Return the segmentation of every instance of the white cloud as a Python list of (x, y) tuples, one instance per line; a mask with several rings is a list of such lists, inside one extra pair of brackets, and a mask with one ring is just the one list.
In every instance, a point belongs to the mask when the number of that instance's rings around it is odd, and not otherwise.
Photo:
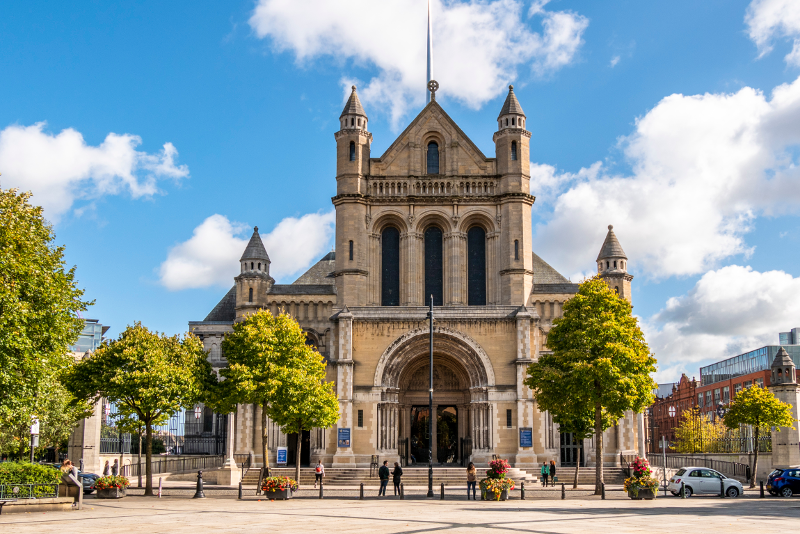
[[(239, 260), (250, 238), (250, 227), (241, 223), (232, 222), (223, 215), (216, 214), (209, 217), (195, 228), (191, 238), (173, 247), (160, 267), (160, 283), (171, 290), (232, 285), (234, 277), (240, 272)], [(270, 232), (261, 236), (271, 260), (270, 273), (277, 281), (306, 269), (324, 254), (332, 236), (336, 214), (332, 211), (324, 214), (315, 213), (285, 218)]]
[(41, 122), (30, 126), (11, 125), (0, 132), (0, 170), (4, 187), (14, 187), (32, 191), (34, 202), (44, 207), (47, 217), (54, 221), (71, 209), (76, 199), (91, 199), (106, 195), (113, 195), (127, 189), (134, 198), (153, 195), (158, 192), (157, 180), (163, 178), (181, 179), (190, 175), (187, 166), (174, 164), (178, 152), (171, 143), (165, 143), (161, 152), (154, 154), (134, 150), (142, 141), (137, 135), (109, 133), (99, 146), (88, 146), (80, 132), (67, 128), (56, 135), (43, 131), (47, 123)]
[(612, 68), (616, 66), (619, 62), (621, 58), (620, 57), (619, 55), (616, 55), (612, 57), (610, 61), (610, 67)]
[(791, 52), (785, 56), (786, 62), (800, 67), (800, 3), (796, 0), (753, 0), (747, 8), (745, 19), (750, 37), (758, 47), (760, 58), (769, 53), (773, 47), (773, 41), (777, 38), (784, 38), (793, 40), (793, 47)]
[[(301, 63), (327, 55), (342, 61), (351, 60), (355, 66), (377, 68), (379, 73), (358, 92), (365, 103), (374, 104), (373, 113), (385, 106), (390, 107), (394, 125), (413, 106), (423, 105), (425, 96), (427, 11), (425, 0), (345, 0), (334, 2), (327, 0), (259, 0), (249, 22), (258, 37), (270, 39), (276, 49), (292, 51)], [(522, 2), (517, 0), (490, 0), (447, 1), (433, 0), (434, 76), (441, 84), (440, 94), (454, 98), (474, 108), (503, 93), (509, 82), (515, 80), (519, 68), (527, 67), (541, 77), (573, 62), (580, 46), (589, 19), (568, 11), (548, 11), (544, 9), (549, 0), (539, 0), (533, 3), (525, 16)], [(541, 32), (533, 31), (534, 21), (541, 23)], [(350, 76), (341, 81), (347, 87), (353, 82)]]
[(593, 266), (594, 252), (600, 249), (608, 224), (612, 224), (633, 266), (647, 277), (657, 278), (701, 274), (734, 255), (752, 253), (743, 238), (757, 216), (796, 212), (800, 206), (800, 172), (797, 148), (800, 144), (800, 80), (774, 88), (771, 98), (748, 86), (733, 94), (670, 95), (636, 122), (635, 132), (619, 141), (633, 171), (630, 175), (617, 174), (597, 163), (576, 173), (559, 173), (553, 166), (533, 165), (531, 191), (537, 198), (542, 222), (537, 225), (534, 245), (539, 253), (567, 272), (586, 271)]
[(666, 307), (643, 325), (651, 348), (659, 362), (658, 381), (678, 379), (682, 370), (687, 370), (699, 377), (698, 367), (770, 344), (778, 344), (778, 333), (800, 325), (800, 279), (781, 271), (758, 272), (749, 267), (732, 265), (704, 274), (686, 295), (668, 300)]

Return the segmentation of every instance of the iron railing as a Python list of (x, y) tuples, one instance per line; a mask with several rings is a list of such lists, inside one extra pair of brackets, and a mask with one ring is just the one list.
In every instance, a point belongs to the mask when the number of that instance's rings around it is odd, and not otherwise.
[(27, 499), (50, 498), (57, 498), (59, 493), (58, 488), (58, 483), (54, 484), (10, 484), (0, 485), (0, 499)]
[[(219, 467), (223, 466), (225, 455), (220, 455), (212, 456), (208, 455), (206, 456), (178, 457), (171, 457), (167, 456), (151, 459), (152, 474), (189, 472), (193, 471)], [(140, 472), (143, 476), (146, 471), (146, 464), (144, 460), (141, 464), (133, 463), (129, 465), (125, 465), (123, 471), (128, 476), (138, 476)]]
[[(772, 453), (772, 440), (771, 435), (760, 436), (757, 441), (753, 436), (741, 437), (726, 437), (710, 439), (694, 439), (680, 443), (676, 441), (667, 440), (667, 454), (673, 453), (686, 454), (747, 454), (754, 453), (757, 448), (760, 453)], [(647, 447), (649, 454), (661, 454), (662, 444), (660, 440), (648, 440)]]
[(234, 454), (234, 461), (241, 467), (242, 475), (242, 479), (244, 477), (251, 467), (252, 457), (248, 452), (247, 454)]
[[(749, 465), (740, 463), (706, 458), (703, 457), (666, 454), (666, 469), (676, 469), (684, 467), (705, 467), (713, 469), (730, 477), (746, 477), (749, 470)], [(660, 467), (664, 467), (664, 457), (659, 454), (653, 454), (648, 458), (651, 465)]]

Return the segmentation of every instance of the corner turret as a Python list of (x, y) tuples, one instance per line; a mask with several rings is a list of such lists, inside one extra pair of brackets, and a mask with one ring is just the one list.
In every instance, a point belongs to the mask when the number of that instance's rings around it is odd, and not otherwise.
[(633, 276), (627, 273), (627, 257), (613, 230), (613, 225), (609, 225), (607, 235), (597, 258), (597, 263), (598, 273), (608, 284), (613, 289), (622, 297), (631, 302), (631, 283)]
[(269, 275), (270, 260), (256, 226), (249, 242), (240, 260), (240, 274), (235, 278), (236, 288), (236, 318), (241, 319), (253, 311), (266, 306), (266, 296), (276, 281)]

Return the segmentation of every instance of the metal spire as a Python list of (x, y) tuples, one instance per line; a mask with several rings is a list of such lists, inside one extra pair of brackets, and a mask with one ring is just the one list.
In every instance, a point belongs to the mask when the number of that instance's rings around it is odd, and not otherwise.
[[(426, 87), (431, 80), (433, 80), (433, 64), (432, 41), (431, 7), (430, 0), (428, 0), (428, 17), (427, 40), (427, 70)], [(432, 95), (430, 91), (427, 91), (427, 102), (430, 103)]]

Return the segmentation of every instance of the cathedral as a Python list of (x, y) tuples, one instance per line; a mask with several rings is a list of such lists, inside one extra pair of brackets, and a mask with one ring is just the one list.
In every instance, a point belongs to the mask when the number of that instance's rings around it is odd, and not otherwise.
[[(337, 150), (335, 252), (328, 253), (292, 284), (276, 284), (270, 273), (270, 259), (256, 228), (240, 260), (240, 272), (229, 291), (203, 321), (189, 322), (190, 331), (202, 338), (214, 369), (226, 366), (220, 343), (235, 323), (259, 308), (293, 315), (327, 362), (328, 380), (334, 382), (339, 401), (339, 419), (335, 427), (286, 436), (269, 420), (269, 464), (275, 466), (279, 447), (288, 447), (288, 464), (365, 467), (376, 457), (406, 466), (427, 465), (431, 446), (433, 464), (485, 464), (495, 457), (508, 459), (512, 466), (528, 468), (554, 459), (559, 466), (596, 465), (594, 438), (580, 441), (560, 431), (547, 412), (541, 412), (524, 382), (528, 365), (548, 350), (546, 335), (566, 302), (579, 289), (532, 251), (532, 211), (535, 199), (530, 193), (530, 132), (526, 130), (526, 116), (511, 86), (497, 120), (494, 157), (486, 157), (435, 100), (436, 82), (431, 82), (431, 100), (382, 155), (372, 155), (368, 117), (353, 86), (334, 136)], [(644, 424), (641, 415), (630, 413), (604, 433), (604, 465), (619, 465), (621, 455), (644, 453)], [(241, 404), (229, 422), (229, 444), (237, 455), (250, 455), (255, 465), (262, 465), (260, 408)], [(631, 275), (627, 273), (627, 258), (610, 225), (596, 261), (598, 272), (621, 297), (631, 299)], [(429, 322), (426, 314), (433, 299), (433, 414), (429, 410)], [(302, 458), (293, 458), (297, 439), (302, 440)], [(430, 416), (435, 416), (432, 437), (427, 430)]]

